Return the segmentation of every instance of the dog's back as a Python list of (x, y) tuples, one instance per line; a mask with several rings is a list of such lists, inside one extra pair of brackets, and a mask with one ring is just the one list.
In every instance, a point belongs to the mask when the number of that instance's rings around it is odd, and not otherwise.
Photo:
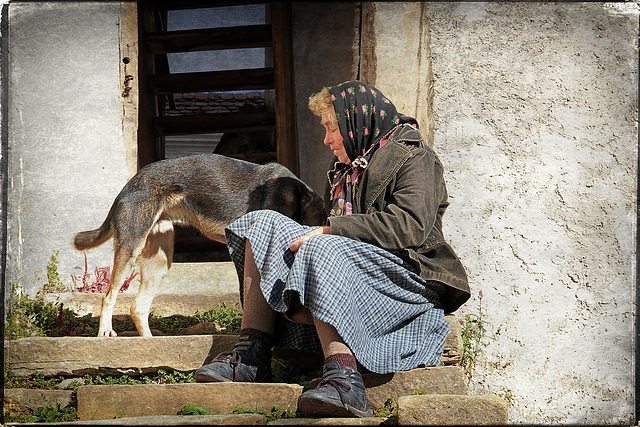
[(161, 218), (177, 223), (193, 225), (213, 240), (224, 241), (224, 228), (247, 212), (260, 209), (270, 209), (278, 211), (305, 225), (322, 225), (326, 217), (323, 200), (285, 167), (275, 163), (261, 165), (216, 154), (200, 154), (159, 161), (146, 166), (128, 181), (116, 198), (106, 219), (99, 229), (78, 233), (74, 239), (74, 246), (80, 250), (98, 246), (113, 236), (117, 245), (131, 240), (133, 234), (140, 238)]

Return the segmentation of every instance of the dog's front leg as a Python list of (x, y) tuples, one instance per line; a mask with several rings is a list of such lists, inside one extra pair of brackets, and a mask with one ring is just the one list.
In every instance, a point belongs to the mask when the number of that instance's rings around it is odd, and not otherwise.
[[(133, 321), (140, 336), (147, 337), (151, 337), (152, 335), (149, 325), (149, 316), (150, 308), (157, 290), (152, 280), (151, 282), (148, 276), (141, 275), (141, 281), (140, 288), (131, 307), (131, 313)], [(150, 290), (148, 285), (152, 285)]]

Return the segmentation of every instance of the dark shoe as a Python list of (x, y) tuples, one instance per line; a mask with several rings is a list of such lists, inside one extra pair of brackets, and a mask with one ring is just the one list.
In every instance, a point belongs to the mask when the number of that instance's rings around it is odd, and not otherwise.
[(272, 353), (271, 348), (259, 340), (251, 336), (241, 336), (238, 342), (230, 352), (224, 352), (219, 354), (212, 362), (201, 367), (196, 371), (195, 376), (196, 382), (272, 382), (271, 361), (271, 357)]
[(306, 391), (299, 397), (298, 404), (301, 411), (308, 415), (316, 417), (371, 417), (372, 413), (365, 396), (365, 389), (361, 374), (356, 370), (350, 367), (341, 368), (337, 362), (330, 362), (324, 365), (322, 380), (315, 389)]

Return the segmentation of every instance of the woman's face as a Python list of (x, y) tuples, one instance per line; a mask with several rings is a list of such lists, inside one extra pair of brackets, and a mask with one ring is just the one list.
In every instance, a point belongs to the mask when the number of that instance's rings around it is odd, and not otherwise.
[(336, 115), (333, 108), (328, 108), (322, 112), (322, 123), (325, 128), (325, 135), (324, 144), (331, 148), (334, 154), (338, 157), (339, 161), (348, 165), (352, 163), (348, 156), (344, 147), (343, 139), (340, 133)]

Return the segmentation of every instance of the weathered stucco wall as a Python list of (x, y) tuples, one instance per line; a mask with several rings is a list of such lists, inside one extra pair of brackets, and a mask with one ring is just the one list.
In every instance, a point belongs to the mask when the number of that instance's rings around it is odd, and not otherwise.
[[(74, 232), (98, 227), (106, 215), (114, 197), (129, 177), (131, 166), (127, 164), (127, 148), (124, 144), (119, 69), (120, 65), (118, 20), (120, 7), (119, 2), (65, 2), (62, 8), (59, 2), (11, 2), (9, 6), (8, 115), (5, 119), (9, 129), (8, 144), (8, 253), (6, 278), (8, 290), (12, 284), (20, 284), (27, 293), (34, 293), (42, 284), (49, 258), (55, 251), (59, 251), (59, 271), (68, 284), (75, 266), (83, 265), (83, 256), (71, 249), (70, 242)], [(111, 245), (106, 244), (90, 253), (89, 268), (104, 267), (112, 263)]]
[(398, 111), (415, 118), (419, 123), (422, 135), (430, 145), (433, 140), (433, 115), (431, 108), (433, 98), (432, 83), (430, 41), (426, 4), (422, 2), (376, 2), (371, 8), (374, 14), (375, 50), (375, 82), (368, 82), (374, 85), (393, 101)]
[(637, 163), (638, 8), (636, 3), (513, 3), (491, 2), (464, 3), (433, 2), (428, 4), (435, 91), (434, 108), (436, 119), (435, 147), (443, 162), (452, 202), (445, 218), (445, 231), (467, 268), (474, 297), (458, 314), (479, 313), (482, 290), (482, 312), (489, 323), (487, 345), (471, 381), (475, 393), (511, 394), (510, 423), (633, 423), (635, 366), (634, 355)]
[[(636, 3), (447, 3), (375, 3), (376, 85), (406, 113), (416, 115), (424, 129), (428, 116), (431, 67), (434, 87), (435, 148), (444, 163), (451, 204), (445, 218), (445, 233), (468, 269), (473, 298), (457, 314), (477, 314), (481, 309), (488, 323), (487, 344), (470, 381), (474, 394), (511, 395), (511, 423), (607, 423), (630, 424), (634, 421), (637, 157), (638, 9)], [(52, 13), (53, 3), (11, 3), (8, 114), (1, 119), (9, 129), (8, 238), (7, 283), (22, 283), (27, 291), (34, 291), (52, 252), (60, 249), (60, 270), (66, 277), (83, 258), (68, 247), (72, 232), (98, 226), (130, 172), (121, 117), (117, 16), (118, 3), (67, 3)], [(321, 190), (329, 152), (322, 144), (322, 128), (306, 107), (306, 97), (319, 87), (355, 77), (359, 35), (354, 3), (334, 5), (294, 3), (293, 13), (302, 178)], [(91, 252), (93, 267), (112, 263), (109, 244)]]

